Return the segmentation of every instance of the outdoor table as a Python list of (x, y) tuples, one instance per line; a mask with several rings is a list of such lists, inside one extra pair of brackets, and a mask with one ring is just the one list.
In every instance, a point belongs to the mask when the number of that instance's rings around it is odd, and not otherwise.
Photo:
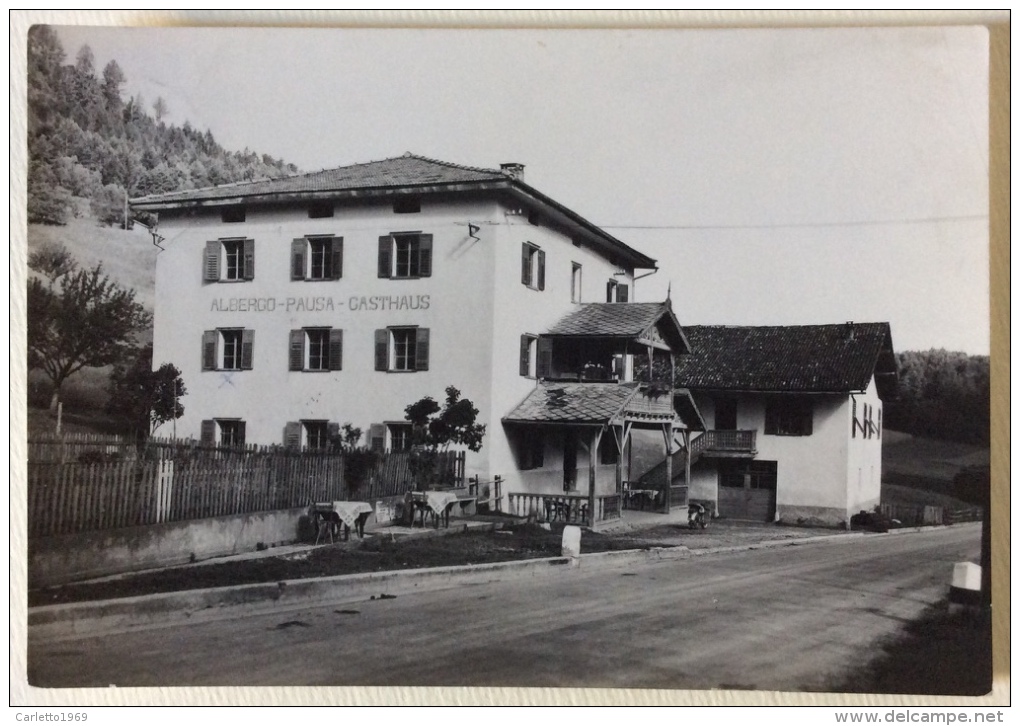
[(659, 495), (659, 491), (652, 489), (629, 489), (625, 492), (628, 498), (628, 501), (632, 503), (636, 500), (642, 511), (645, 507), (646, 502), (654, 506)]
[[(425, 519), (426, 515), (432, 516), (436, 528), (438, 528), (439, 522), (442, 518), (445, 527), (449, 527), (449, 517), (450, 511), (455, 504), (473, 501), (475, 497), (460, 498), (454, 492), (442, 491), (412, 492), (412, 500), (415, 510), (420, 513), (421, 526), (425, 527)], [(412, 527), (414, 520), (412, 515)]]
[(571, 506), (569, 502), (565, 501), (550, 499), (545, 499), (546, 520), (551, 522), (561, 518), (565, 523), (570, 521)]
[(360, 538), (364, 538), (364, 526), (367, 519), (373, 512), (372, 506), (368, 502), (352, 501), (333, 501), (335, 502), (316, 503), (312, 506), (318, 530), (316, 541), (317, 545), (323, 532), (323, 526), (327, 526), (331, 543), (333, 539), (333, 531), (342, 523), (344, 527), (344, 539), (349, 540), (351, 528), (354, 528)]

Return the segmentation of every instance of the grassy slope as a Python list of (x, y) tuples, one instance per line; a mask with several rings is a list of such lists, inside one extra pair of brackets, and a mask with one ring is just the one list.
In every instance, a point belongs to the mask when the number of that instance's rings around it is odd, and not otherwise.
[(966, 466), (987, 465), (990, 460), (989, 448), (969, 444), (921, 438), (895, 431), (885, 430), (883, 434), (882, 465), (883, 469), (882, 502), (892, 504), (941, 506), (954, 509), (971, 506), (950, 496), (954, 476)]
[[(50, 242), (65, 245), (82, 267), (89, 268), (101, 263), (104, 270), (119, 286), (136, 290), (136, 299), (151, 312), (154, 307), (154, 282), (156, 250), (149, 235), (141, 225), (129, 231), (98, 225), (92, 217), (73, 218), (66, 226), (28, 225), (27, 244), (29, 253)], [(84, 411), (103, 408), (107, 399), (106, 389), (110, 369), (94, 369), (86, 368), (70, 377), (64, 387), (65, 410)], [(29, 375), (30, 384), (42, 383), (47, 389), (46, 379), (36, 371)], [(143, 344), (151, 341), (151, 330), (139, 337)]]

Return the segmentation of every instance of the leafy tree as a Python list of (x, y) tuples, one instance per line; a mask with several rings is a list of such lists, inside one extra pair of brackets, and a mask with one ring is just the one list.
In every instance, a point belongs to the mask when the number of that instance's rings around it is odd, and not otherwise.
[(164, 423), (180, 418), (185, 412), (180, 400), (187, 392), (179, 370), (172, 363), (164, 363), (157, 370), (153, 371), (153, 350), (150, 344), (138, 349), (129, 364), (122, 360), (115, 366), (111, 378), (111, 395), (106, 411), (122, 418), (135, 433), (137, 439), (144, 440), (154, 430)]
[(49, 288), (52, 289), (57, 280), (77, 270), (77, 264), (70, 252), (63, 244), (50, 242), (43, 245), (38, 249), (29, 254), (28, 261), (29, 268), (49, 279)]
[(85, 367), (100, 367), (119, 363), (132, 348), (136, 334), (151, 326), (151, 316), (135, 298), (135, 291), (120, 287), (104, 274), (101, 264), (90, 270), (76, 270), (59, 279), (59, 290), (52, 290), (36, 278), (30, 280), (28, 292), (28, 362), (30, 368), (42, 370), (54, 386), (50, 406), (55, 409), (64, 382), (70, 376)]
[(475, 423), (479, 412), (470, 400), (461, 398), (460, 390), (452, 386), (445, 388), (446, 400), (442, 407), (433, 399), (427, 396), (405, 408), (405, 417), (413, 426), (413, 443), (410, 467), (419, 489), (426, 489), (438, 484), (445, 484), (445, 473), (439, 469), (440, 454), (448, 451), (452, 445), (463, 446), (474, 452), (480, 451), (486, 429), (486, 425)]

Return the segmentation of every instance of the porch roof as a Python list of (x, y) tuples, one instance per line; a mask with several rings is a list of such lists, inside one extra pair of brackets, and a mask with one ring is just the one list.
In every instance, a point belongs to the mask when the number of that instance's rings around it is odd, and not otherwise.
[(647, 386), (636, 383), (585, 383), (540, 381), (531, 393), (502, 420), (509, 423), (596, 424), (620, 423), (626, 421), (661, 424), (677, 420), (677, 414), (683, 423), (693, 430), (704, 430), (704, 422), (688, 391), (676, 391), (672, 397), (666, 394), (649, 391)]

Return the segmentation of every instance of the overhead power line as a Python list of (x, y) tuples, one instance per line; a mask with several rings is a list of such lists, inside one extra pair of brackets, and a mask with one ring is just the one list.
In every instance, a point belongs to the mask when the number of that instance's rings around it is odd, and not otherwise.
[(763, 229), (840, 227), (852, 227), (918, 224), (960, 221), (988, 220), (988, 215), (959, 215), (954, 216), (858, 221), (773, 224), (739, 225), (598, 225), (605, 229), (687, 230), (740, 230)]

